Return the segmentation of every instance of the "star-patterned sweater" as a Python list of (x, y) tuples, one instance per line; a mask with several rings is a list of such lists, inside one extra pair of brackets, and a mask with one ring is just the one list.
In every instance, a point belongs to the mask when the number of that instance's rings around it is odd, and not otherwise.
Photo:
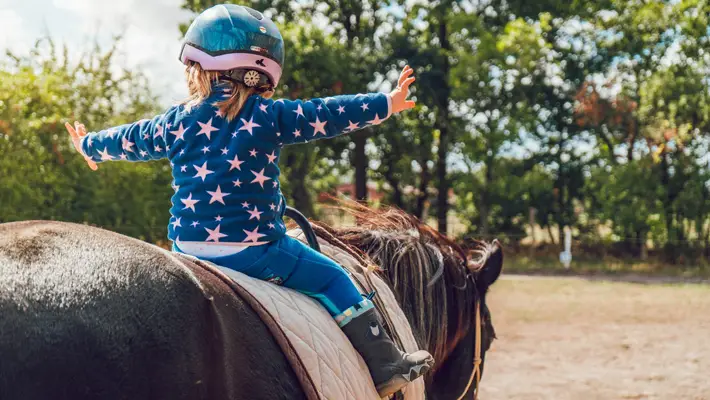
[(82, 152), (96, 162), (112, 160), (143, 161), (168, 158), (172, 169), (174, 194), (172, 200), (168, 238), (175, 241), (210, 242), (227, 242), (249, 244), (261, 244), (279, 239), (285, 235), (285, 226), (282, 219), (285, 209), (285, 200), (280, 189), (278, 164), (281, 148), (286, 145), (333, 137), (379, 123), (388, 118), (391, 112), (391, 98), (384, 94), (363, 94), (338, 96), (306, 101), (272, 100), (253, 95), (247, 101), (234, 121), (228, 122), (214, 104), (229, 95), (227, 86), (218, 84), (213, 87), (213, 93), (207, 100), (191, 109), (183, 105), (178, 105), (151, 119), (90, 133), (82, 139)]

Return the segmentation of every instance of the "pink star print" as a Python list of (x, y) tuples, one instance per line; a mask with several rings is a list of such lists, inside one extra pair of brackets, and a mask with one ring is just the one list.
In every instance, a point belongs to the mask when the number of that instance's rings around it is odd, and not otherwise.
[(248, 122), (243, 118), (241, 118), (242, 123), (244, 124), (238, 131), (246, 130), (250, 135), (253, 135), (253, 128), (260, 127), (262, 127), (258, 124), (253, 122), (253, 115)]
[(245, 201), (246, 202), (241, 203), (242, 207), (245, 208), (249, 208), (250, 206), (250, 204), (249, 203)]
[(233, 181), (234, 187), (241, 187), (242, 181), (241, 183), (240, 179), (235, 180), (237, 181)]
[(131, 148), (134, 146), (134, 143), (125, 138), (122, 138), (122, 148), (126, 151), (134, 152), (135, 151)]
[(254, 210), (250, 210), (246, 211), (250, 214), (250, 216), (249, 220), (256, 218), (258, 222), (260, 219), (260, 215), (264, 213), (262, 211), (261, 213), (255, 205)]
[(211, 133), (214, 131), (218, 131), (219, 129), (215, 127), (212, 126), (212, 118), (210, 118), (207, 123), (202, 123), (198, 121), (199, 126), (200, 125), (201, 129), (197, 134), (197, 136), (203, 134), (207, 136), (208, 140), (211, 140)]
[(249, 231), (245, 229), (243, 229), (244, 232), (247, 236), (244, 240), (243, 242), (250, 242), (257, 243), (260, 238), (266, 236), (266, 235), (259, 233), (258, 232), (258, 225), (253, 231)]
[(104, 161), (110, 160), (114, 159), (114, 157), (110, 155), (106, 149), (105, 147), (103, 151), (100, 150), (98, 151), (101, 156), (101, 160)]
[(319, 132), (326, 136), (326, 133), (324, 128), (327, 123), (327, 121), (323, 121), (321, 122), (318, 117), (317, 117), (315, 122), (311, 123), (309, 123), (313, 128), (314, 126), (314, 136), (317, 136)]
[(210, 241), (219, 242), (220, 239), (229, 235), (223, 234), (220, 231), (220, 225), (216, 225), (218, 226), (213, 230), (206, 228), (205, 229), (209, 234), (207, 239), (205, 241), (209, 242)]
[(222, 155), (227, 155), (228, 153), (228, 148), (226, 147), (222, 149), (221, 148)]
[(259, 109), (265, 113), (267, 112), (267, 107), (269, 107), (265, 104), (261, 104), (259, 107)]
[(366, 122), (369, 124), (374, 125), (378, 125), (385, 120), (380, 119), (376, 112), (375, 114), (375, 118), (373, 120), (369, 121)]
[(233, 160), (225, 160), (231, 165), (229, 171), (236, 169), (240, 171), (241, 171), (240, 165), (244, 163), (245, 162), (239, 160), (237, 155), (235, 155)]
[(364, 111), (369, 109), (368, 107), (368, 103), (363, 103), (361, 106), (362, 110), (363, 108), (363, 113)]
[(164, 133), (163, 131), (163, 127), (159, 124), (157, 124), (156, 127), (156, 131), (154, 135), (154, 137), (162, 137)]
[(359, 128), (359, 123), (355, 122), (353, 124), (353, 122), (349, 120), (349, 125), (344, 129), (347, 131), (352, 131)]
[(192, 166), (198, 171), (194, 177), (193, 175), (194, 178), (199, 177), (201, 178), (203, 182), (204, 182), (207, 175), (214, 173), (214, 171), (208, 170), (207, 167), (207, 161), (205, 161), (203, 165), (201, 167), (196, 165)]
[(264, 182), (265, 182), (272, 179), (271, 178), (264, 175), (264, 169), (263, 167), (261, 171), (257, 173), (256, 171), (251, 171), (255, 176), (254, 180), (250, 182), (253, 183), (259, 183), (263, 190), (264, 186)]
[(171, 131), (170, 132), (171, 134), (176, 136), (175, 141), (180, 140), (184, 140), (183, 135), (184, 137), (185, 131), (182, 122), (181, 122), (177, 130)]
[(207, 191), (207, 193), (211, 195), (210, 201), (209, 204), (211, 204), (215, 202), (218, 202), (224, 205), (225, 205), (224, 198), (225, 197), (230, 195), (230, 193), (222, 192), (221, 189), (220, 185), (218, 185), (216, 191)]
[(297, 129), (293, 132), (294, 137), (300, 137), (301, 135), (301, 131)]
[(341, 113), (345, 112), (345, 107), (341, 105), (340, 105), (337, 110), (340, 113), (338, 114), (343, 114)]
[(298, 103), (297, 109), (292, 111), (297, 114), (297, 120), (299, 116), (301, 116), (305, 118), (305, 116), (303, 112), (302, 106), (299, 104)]
[(254, 149), (253, 149), (249, 151), (250, 155), (250, 156), (255, 157), (257, 156), (258, 152)]
[(190, 209), (194, 212), (196, 211), (195, 208), (195, 204), (199, 202), (201, 200), (198, 200), (192, 199), (192, 195), (190, 192), (188, 198), (182, 199), (180, 199), (183, 204), (186, 206), (182, 209)]
[(268, 159), (268, 163), (274, 163), (277, 157), (275, 154), (275, 149), (271, 154), (267, 154), (266, 156)]
[(170, 224), (173, 225), (173, 229), (175, 229), (177, 227), (181, 227), (181, 218), (176, 218), (175, 221), (174, 221)]

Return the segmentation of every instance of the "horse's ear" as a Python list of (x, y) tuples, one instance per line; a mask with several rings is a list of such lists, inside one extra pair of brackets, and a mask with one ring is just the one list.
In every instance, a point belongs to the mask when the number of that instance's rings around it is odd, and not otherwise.
[(487, 290), (491, 285), (497, 281), (501, 273), (503, 264), (503, 252), (498, 240), (494, 240), (490, 245), (489, 255), (483, 266), (477, 276), (477, 280), (482, 290)]

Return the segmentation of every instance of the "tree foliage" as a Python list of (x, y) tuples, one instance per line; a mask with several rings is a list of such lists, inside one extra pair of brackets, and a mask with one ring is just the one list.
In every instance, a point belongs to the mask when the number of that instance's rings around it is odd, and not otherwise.
[[(356, 182), (358, 196), (362, 198), (365, 182), (375, 183), (387, 202), (428, 220), (435, 216), (441, 231), (453, 216), (467, 235), (488, 235), (518, 240), (527, 235), (532, 208), (536, 224), (556, 238), (566, 225), (579, 237), (614, 243), (630, 256), (644, 256), (648, 244), (662, 251), (669, 261), (710, 255), (710, 30), (710, 4), (707, 0), (591, 1), (425, 1), (331, 0), (298, 2), (254, 0), (242, 3), (264, 11), (280, 24), (287, 47), (285, 73), (277, 96), (305, 98), (371, 90), (388, 90), (404, 63), (414, 66), (417, 80), (412, 90), (419, 106), (367, 132), (287, 149), (282, 158), (285, 191), (291, 203), (313, 217), (318, 214), (317, 193), (331, 191), (344, 181)], [(73, 66), (50, 42), (44, 42), (28, 58), (9, 57), (0, 74), (0, 169), (2, 187), (0, 220), (56, 218), (90, 222), (154, 241), (162, 236), (166, 219), (169, 179), (165, 164), (108, 165), (91, 175), (69, 148), (61, 126), (64, 119), (80, 118), (90, 126), (104, 126), (144, 116), (155, 110), (155, 103), (141, 74), (112, 74), (113, 50), (90, 52)], [(218, 2), (211, 0), (184, 0), (183, 7), (197, 13)]]

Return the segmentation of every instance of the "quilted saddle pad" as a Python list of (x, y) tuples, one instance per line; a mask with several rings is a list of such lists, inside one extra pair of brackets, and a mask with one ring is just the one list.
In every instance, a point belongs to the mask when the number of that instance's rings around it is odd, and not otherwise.
[[(283, 340), (278, 340), (311, 400), (375, 400), (379, 397), (366, 365), (360, 356), (326, 310), (316, 300), (296, 291), (248, 276), (237, 271), (210, 264), (229, 277), (242, 290), (248, 292), (247, 301), (259, 303), (253, 304), (271, 330)], [(407, 352), (419, 350), (407, 320), (388, 286), (380, 278), (373, 275), (372, 279)], [(321, 240), (321, 251), (342, 265), (354, 265), (358, 262), (346, 253)], [(408, 385), (403, 392), (405, 400), (423, 400), (425, 396), (423, 379), (419, 378)], [(289, 233), (299, 239), (304, 240), (299, 231)]]

